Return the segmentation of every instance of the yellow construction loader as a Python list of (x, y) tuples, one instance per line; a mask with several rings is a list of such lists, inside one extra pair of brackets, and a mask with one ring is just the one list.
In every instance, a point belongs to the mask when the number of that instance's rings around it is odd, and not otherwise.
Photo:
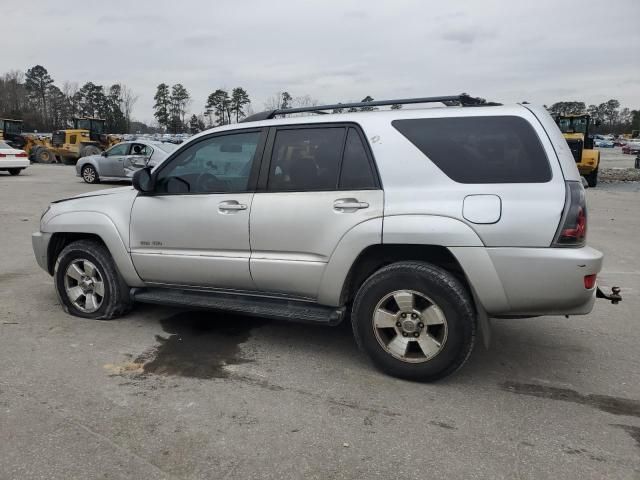
[(32, 161), (42, 163), (62, 162), (67, 163), (74, 163), (81, 157), (100, 153), (121, 141), (117, 135), (110, 135), (105, 133), (105, 120), (96, 118), (73, 118), (73, 128), (54, 131), (51, 138), (30, 134), (23, 133), (23, 124), (22, 120), (0, 119), (0, 130), (3, 136), (12, 146), (25, 150)]
[(571, 150), (580, 174), (585, 177), (589, 187), (596, 187), (598, 180), (598, 175), (600, 160), (600, 152), (594, 149), (593, 140), (589, 135), (589, 131), (591, 124), (591, 117), (585, 113), (581, 115), (565, 115), (557, 116), (555, 119), (567, 142)]
[(14, 119), (0, 118), (0, 140), (3, 140), (15, 148), (24, 149), (33, 161), (33, 155), (37, 147), (46, 147), (50, 145), (48, 137), (33, 133), (31, 134), (23, 133), (23, 121)]

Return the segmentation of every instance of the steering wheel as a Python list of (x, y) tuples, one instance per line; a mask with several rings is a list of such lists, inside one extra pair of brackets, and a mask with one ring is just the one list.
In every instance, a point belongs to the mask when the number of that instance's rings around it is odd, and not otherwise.
[(223, 181), (219, 180), (216, 176), (208, 172), (204, 172), (199, 174), (196, 180), (196, 187), (197, 191), (202, 192), (226, 191), (226, 185)]

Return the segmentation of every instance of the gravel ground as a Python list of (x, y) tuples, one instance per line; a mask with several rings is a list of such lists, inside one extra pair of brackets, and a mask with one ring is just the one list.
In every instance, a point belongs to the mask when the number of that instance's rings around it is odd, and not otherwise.
[(17, 177), (0, 174), (0, 364), (0, 479), (202, 479), (295, 478), (330, 479), (373, 478), (485, 478), (640, 479), (640, 334), (638, 330), (640, 275), (640, 218), (638, 214), (640, 183), (608, 183), (589, 190), (589, 244), (606, 252), (601, 284), (623, 286), (624, 301), (616, 307), (599, 300), (590, 316), (493, 321), (493, 344), (488, 351), (479, 345), (466, 366), (454, 376), (435, 384), (408, 383), (376, 372), (356, 348), (348, 326), (325, 328), (140, 305), (128, 317), (109, 322), (90, 321), (64, 315), (54, 292), (51, 278), (37, 267), (30, 246), (30, 233), (38, 229), (40, 214), (51, 200), (104, 187), (86, 185), (74, 176), (72, 167), (34, 165)]

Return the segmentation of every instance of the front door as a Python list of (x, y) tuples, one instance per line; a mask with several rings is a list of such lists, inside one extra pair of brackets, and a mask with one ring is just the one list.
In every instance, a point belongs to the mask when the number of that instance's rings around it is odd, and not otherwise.
[(152, 195), (139, 195), (133, 205), (130, 236), (132, 258), (136, 269), (143, 280), (156, 283), (245, 290), (252, 290), (254, 286), (249, 269), (250, 246), (249, 241), (249, 215), (264, 137), (260, 128), (204, 137), (180, 150), (154, 173), (155, 189)]
[(372, 157), (358, 127), (350, 124), (324, 124), (311, 127), (278, 127), (271, 131), (260, 181), (262, 191), (255, 194), (251, 212), (250, 238), (252, 247), (251, 272), (257, 288), (263, 291), (280, 292), (315, 299), (326, 266), (341, 238), (355, 226), (367, 220), (383, 216), (383, 192), (379, 184)]

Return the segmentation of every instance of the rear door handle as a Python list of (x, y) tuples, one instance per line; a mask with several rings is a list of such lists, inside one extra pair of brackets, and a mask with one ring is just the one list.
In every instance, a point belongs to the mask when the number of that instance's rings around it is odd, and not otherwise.
[(236, 201), (226, 201), (219, 203), (218, 207), (220, 212), (225, 213), (246, 210), (248, 205), (244, 204), (241, 204)]
[(368, 208), (370, 203), (365, 202), (361, 202), (356, 199), (348, 198), (350, 199), (340, 199), (335, 201), (333, 205), (335, 210), (352, 210)]

